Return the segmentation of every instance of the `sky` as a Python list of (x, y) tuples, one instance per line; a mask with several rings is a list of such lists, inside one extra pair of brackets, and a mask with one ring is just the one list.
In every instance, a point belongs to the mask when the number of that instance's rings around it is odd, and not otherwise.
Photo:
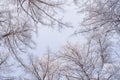
[(65, 45), (67, 42), (76, 43), (83, 43), (84, 41), (84, 37), (82, 36), (71, 36), (74, 32), (80, 25), (80, 21), (82, 21), (83, 16), (79, 15), (79, 13), (77, 13), (77, 7), (72, 4), (70, 6), (66, 6), (65, 9), (63, 21), (67, 22), (67, 21), (75, 28), (66, 28), (62, 29), (59, 31), (55, 29), (50, 28), (43, 26), (39, 28), (38, 32), (38, 36), (34, 37), (36, 43), (37, 43), (36, 47), (33, 51), (35, 50), (36, 53), (34, 54), (40, 54), (40, 55), (45, 53), (47, 49), (48, 48), (49, 48), (53, 51), (57, 51), (57, 50), (61, 49), (61, 47)]

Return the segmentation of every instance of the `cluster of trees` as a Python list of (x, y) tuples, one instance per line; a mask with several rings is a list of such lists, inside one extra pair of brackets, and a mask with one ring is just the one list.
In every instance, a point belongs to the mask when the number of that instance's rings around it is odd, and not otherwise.
[[(49, 50), (48, 51), (47, 55), (44, 56), (40, 58), (39, 57), (35, 57), (30, 55), (26, 48), (28, 48), (32, 49), (35, 43), (32, 39), (33, 34), (38, 31), (37, 30), (38, 28), (37, 24), (41, 24), (42, 25), (51, 27), (58, 26), (59, 28), (66, 27), (70, 27), (69, 24), (65, 23), (60, 19), (55, 17), (60, 11), (58, 10), (62, 10), (62, 5), (63, 5), (68, 1), (60, 0), (1, 0), (0, 2), (1, 6), (0, 11), (0, 80), (119, 80), (120, 78), (120, 65), (119, 55), (120, 57), (119, 51), (120, 45), (119, 40), (120, 24), (120, 11), (119, 13), (120, 5), (120, 0), (85, 0), (84, 3), (80, 4), (79, 0), (72, 0), (79, 9), (78, 13), (81, 14), (80, 12), (84, 13), (85, 17), (80, 25), (81, 26), (79, 30), (75, 31), (75, 35), (78, 34), (83, 34), (86, 39), (86, 43), (82, 45), (83, 47), (69, 43), (63, 47), (60, 51), (54, 53)], [(20, 70), (19, 76), (13, 76), (17, 73), (12, 72), (13, 67), (17, 69), (15, 70)], [(22, 60), (23, 56), (20, 55), (25, 54), (26, 54), (26, 60), (28, 61)], [(14, 66), (15, 61), (17, 63), (17, 67)], [(13, 75), (7, 75), (9, 74), (7, 73), (11, 74)]]

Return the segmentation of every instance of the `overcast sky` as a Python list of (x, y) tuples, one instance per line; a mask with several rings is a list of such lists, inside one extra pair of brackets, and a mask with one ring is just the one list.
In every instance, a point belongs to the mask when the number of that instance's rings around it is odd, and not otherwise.
[(73, 28), (67, 28), (63, 29), (59, 32), (58, 30), (49, 28), (47, 27), (40, 27), (39, 32), (39, 36), (37, 36), (37, 39), (35, 36), (35, 40), (37, 44), (37, 45), (36, 49), (34, 49), (37, 54), (44, 54), (46, 51), (48, 47), (52, 50), (55, 51), (59, 50), (62, 46), (66, 44), (67, 41), (74, 43), (79, 42), (83, 43), (82, 42), (84, 41), (82, 36), (71, 36), (71, 34), (73, 34), (76, 28), (74, 28), (79, 26), (79, 22), (81, 21), (83, 16), (78, 14), (77, 11), (77, 7), (76, 7), (72, 4), (69, 5), (69, 3), (66, 7), (65, 5), (65, 9), (66, 9), (64, 13), (64, 21), (69, 22), (75, 27)]

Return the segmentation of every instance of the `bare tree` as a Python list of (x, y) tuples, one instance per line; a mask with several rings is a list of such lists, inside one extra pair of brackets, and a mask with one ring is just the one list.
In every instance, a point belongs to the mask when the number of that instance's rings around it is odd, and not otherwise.
[[(55, 15), (59, 12), (56, 10), (60, 10), (62, 11), (61, 5), (65, 3), (65, 1), (63, 0), (50, 0), (52, 1), (48, 0), (10, 0), (12, 1), (8, 1), (12, 3), (13, 2), (16, 8), (14, 8), (18, 11), (16, 12), (18, 15), (18, 17), (22, 17), (23, 19), (25, 17), (25, 19), (29, 19), (29, 22), (31, 18), (35, 23), (41, 23), (43, 25), (47, 25), (52, 27), (57, 24), (61, 27), (64, 26), (68, 26), (60, 21), (62, 20), (56, 18)], [(25, 16), (23, 16), (24, 14)]]
[[(30, 56), (28, 58), (29, 63), (27, 64), (23, 63), (21, 63), (25, 65), (23, 66), (21, 67), (23, 68), (26, 75), (24, 75), (20, 76), (20, 79), (37, 80), (59, 80), (60, 78), (59, 65), (58, 61), (51, 56), (49, 51), (48, 54), (42, 57), (45, 57), (43, 58), (42, 58)], [(27, 73), (29, 76), (29, 78), (26, 77)]]
[[(64, 26), (68, 27), (68, 25), (67, 24), (62, 22), (61, 18), (57, 18), (57, 16), (56, 15), (58, 10), (60, 10), (62, 11), (61, 5), (65, 2), (61, 0), (26, 0), (1, 0), (0, 3), (0, 49), (1, 47), (0, 51), (6, 51), (3, 54), (7, 53), (12, 55), (20, 64), (21, 65), (24, 67), (26, 66), (23, 61), (20, 57), (20, 53), (27, 53), (27, 49), (29, 48), (33, 48), (34, 42), (32, 39), (32, 34), (38, 30), (37, 24), (39, 24), (43, 26), (48, 25), (46, 26), (52, 27), (58, 25), (60, 29), (61, 28)], [(0, 64), (7, 60), (6, 58), (4, 59), (2, 58), (0, 62)], [(2, 57), (1, 55), (0, 57)], [(0, 71), (1, 73), (1, 69)], [(0, 66), (1, 68), (1, 65)]]
[[(27, 49), (23, 49), (26, 47), (32, 48), (32, 46), (34, 44), (30, 44), (33, 43), (32, 39), (32, 33), (36, 31), (37, 29), (36, 30), (37, 23), (41, 23), (43, 25), (53, 26), (57, 24), (60, 26), (58, 27), (66, 26), (68, 26), (55, 18), (54, 19), (55, 12), (57, 15), (57, 12), (56, 11), (60, 9), (60, 5), (62, 5), (62, 1), (53, 1), (45, 0), (47, 1), (37, 0), (3, 0), (3, 3), (1, 0), (2, 7), (0, 11), (1, 12), (0, 15), (1, 16), (0, 21), (0, 36), (1, 44), (2, 44), (8, 47), (11, 52), (15, 54), (15, 53), (19, 51), (23, 51)], [(5, 6), (9, 1), (10, 5), (11, 8), (9, 8), (6, 6)], [(34, 21), (36, 25), (33, 24)]]
[(119, 31), (118, 32), (119, 28), (119, 0), (113, 0), (115, 1), (111, 0), (104, 0), (106, 1), (102, 0), (85, 0), (86, 2), (82, 8), (82, 11), (86, 14), (86, 18), (85, 16), (83, 23), (82, 21), (82, 25), (87, 26), (84, 28), (88, 28), (84, 31), (88, 32), (90, 31), (94, 31), (103, 30), (104, 33), (112, 32), (114, 31), (118, 33)]
[[(80, 30), (77, 31), (76, 34), (82, 33), (86, 34), (85, 37), (87, 37), (87, 44), (85, 44), (85, 46), (83, 50), (82, 50), (79, 48), (81, 47), (68, 45), (61, 53), (60, 51), (61, 56), (60, 57), (64, 60), (66, 64), (64, 68), (63, 66), (63, 71), (62, 75), (66, 77), (67, 80), (115, 80), (113, 79), (119, 80), (120, 78), (115, 76), (119, 76), (120, 71), (118, 69), (120, 68), (119, 65), (120, 64), (119, 59), (119, 37), (119, 25), (120, 27), (119, 20), (119, 8), (120, 0), (85, 0), (85, 2), (82, 7), (82, 9), (80, 5), (80, 12), (84, 12), (83, 13), (85, 16), (82, 23), (81, 24)], [(79, 4), (79, 2), (78, 0), (74, 0), (77, 5)]]
[(89, 33), (91, 35), (88, 35), (89, 37), (98, 36), (98, 35), (101, 36), (105, 36), (109, 37), (109, 40), (112, 41), (113, 44), (117, 42), (119, 45), (119, 24), (120, 26), (119, 20), (119, 16), (120, 12), (119, 11), (120, 7), (119, 5), (120, 1), (118, 0), (113, 0), (115, 1), (111, 0), (83, 0), (87, 2), (83, 3), (84, 6), (80, 9), (81, 13), (82, 11), (84, 15), (85, 13), (85, 18), (84, 18), (82, 23), (81, 24), (82, 27), (79, 28), (82, 29), (76, 32), (77, 33), (82, 33), (86, 32), (87, 35)]
[[(93, 50), (89, 47), (88, 48), (86, 47), (88, 50), (84, 49), (83, 50), (77, 45), (73, 45), (75, 46), (68, 44), (70, 45), (65, 46), (64, 50), (60, 52), (59, 56), (64, 63), (63, 68), (61, 68), (61, 75), (64, 76), (65, 80), (112, 80), (116, 79), (118, 80), (120, 79), (116, 77), (120, 71), (118, 70), (119, 68), (119, 66), (116, 66), (113, 62), (112, 64), (112, 59), (110, 57), (106, 57), (109, 55), (101, 55), (104, 53), (101, 53), (102, 50), (98, 52), (97, 52)], [(100, 45), (102, 44), (100, 43), (99, 43)], [(91, 45), (89, 44), (88, 44), (89, 46)], [(111, 63), (110, 61), (111, 59)], [(110, 62), (107, 62), (108, 61)]]

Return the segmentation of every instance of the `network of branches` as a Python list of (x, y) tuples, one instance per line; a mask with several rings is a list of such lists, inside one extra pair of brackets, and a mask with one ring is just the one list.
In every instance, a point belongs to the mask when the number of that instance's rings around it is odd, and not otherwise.
[[(62, 22), (62, 19), (57, 16), (63, 9), (62, 6), (67, 1), (63, 0), (1, 0), (0, 3), (0, 80), (120, 80), (120, 69), (119, 50), (120, 42), (119, 44), (120, 38), (119, 36), (120, 32), (120, 0), (84, 0), (81, 5), (81, 0), (71, 0), (78, 8), (79, 9), (78, 13), (81, 14), (80, 12), (85, 15), (79, 29), (74, 33), (77, 34), (84, 34), (86, 41), (82, 46), (77, 43), (77, 45), (74, 45), (70, 43), (66, 44), (68, 45), (63, 46), (63, 48), (56, 52), (52, 52), (48, 49), (47, 53), (48, 54), (41, 57), (37, 57), (30, 54), (27, 54), (29, 50), (29, 48), (32, 49), (35, 44), (35, 43), (32, 39), (33, 33), (38, 31), (39, 26), (44, 26), (53, 27), (57, 26), (58, 28), (69, 27), (67, 23)], [(16, 73), (18, 74), (19, 72), (19, 76), (15, 75)], [(20, 70), (20, 74), (19, 71), (16, 70)]]

